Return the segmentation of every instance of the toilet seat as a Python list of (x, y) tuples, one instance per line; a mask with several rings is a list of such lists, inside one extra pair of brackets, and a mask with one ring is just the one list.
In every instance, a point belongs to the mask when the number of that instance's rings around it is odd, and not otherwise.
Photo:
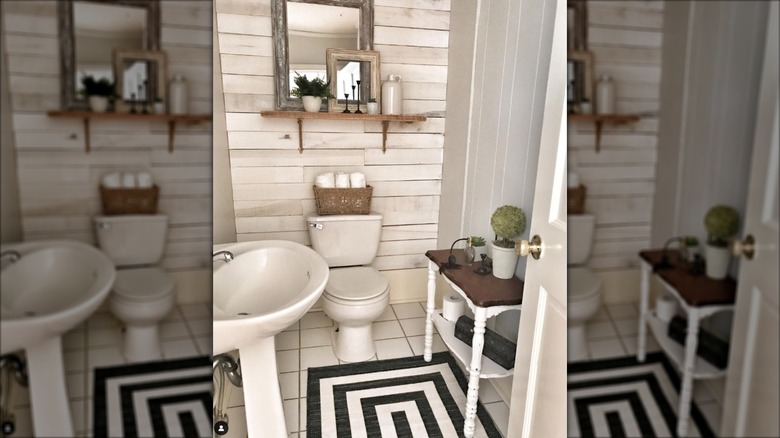
[(371, 300), (380, 296), (387, 292), (389, 288), (389, 282), (385, 276), (380, 274), (375, 268), (364, 266), (344, 268), (331, 269), (324, 293), (329, 298), (337, 301), (352, 302)]
[(170, 276), (164, 271), (157, 267), (149, 267), (145, 268), (117, 270), (116, 279), (113, 288), (113, 292), (119, 297), (126, 300), (136, 302), (146, 302), (158, 300), (167, 296), (173, 291), (174, 283)]
[(591, 271), (588, 268), (582, 267), (567, 268), (568, 281), (567, 279), (568, 289), (568, 294), (567, 298), (569, 303), (588, 300), (599, 294), (602, 286), (601, 280)]

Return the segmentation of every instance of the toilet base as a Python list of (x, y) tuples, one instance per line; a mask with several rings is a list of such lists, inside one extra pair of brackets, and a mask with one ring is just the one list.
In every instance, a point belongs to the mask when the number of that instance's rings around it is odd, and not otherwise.
[(337, 332), (334, 332), (335, 338), (333, 340), (334, 352), (339, 359), (346, 362), (361, 362), (366, 361), (375, 356), (376, 352), (375, 344), (373, 339), (372, 324), (357, 326), (348, 326), (344, 324), (340, 324)]
[(133, 362), (152, 361), (162, 359), (161, 349), (157, 324), (152, 325), (138, 326), (127, 325), (125, 328), (123, 351), (123, 355), (128, 361)]
[(583, 361), (588, 359), (586, 330), (584, 325), (586, 324), (568, 325), (567, 336), (567, 361), (572, 362)]

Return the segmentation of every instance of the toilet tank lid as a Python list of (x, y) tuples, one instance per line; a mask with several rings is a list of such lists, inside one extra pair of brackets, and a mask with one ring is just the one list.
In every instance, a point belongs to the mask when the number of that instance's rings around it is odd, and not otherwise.
[(346, 300), (359, 300), (370, 299), (380, 295), (388, 288), (389, 282), (387, 278), (372, 267), (362, 266), (360, 267), (355, 267), (331, 269), (325, 291), (334, 297)]
[(307, 221), (312, 222), (356, 221), (382, 220), (382, 215), (373, 211), (371, 214), (363, 215), (329, 215), (319, 216), (313, 213), (307, 215)]

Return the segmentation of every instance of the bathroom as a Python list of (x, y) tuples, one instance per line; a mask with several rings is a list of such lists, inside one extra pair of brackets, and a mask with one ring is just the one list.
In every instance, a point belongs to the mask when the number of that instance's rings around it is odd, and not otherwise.
[[(211, 269), (209, 257), (211, 244), (211, 123), (177, 126), (173, 152), (168, 150), (169, 134), (167, 121), (92, 120), (87, 132), (81, 119), (51, 117), (47, 112), (66, 108), (61, 96), (61, 39), (58, 33), (61, 2), (43, 1), (2, 1), (2, 242), (70, 240), (97, 245), (93, 218), (102, 214), (98, 187), (104, 175), (116, 172), (149, 173), (160, 190), (157, 211), (168, 219), (163, 255), (158, 264), (173, 283), (175, 306), (159, 324), (163, 359), (209, 357), (211, 346)], [(107, 298), (91, 317), (65, 334), (62, 341), (72, 433), (76, 436), (94, 436), (93, 391), (94, 368), (127, 364), (120, 347), (123, 334)], [(189, 80), (188, 112), (211, 115), (211, 3), (164, 1), (159, 3), (158, 36), (160, 49), (167, 53), (167, 76), (181, 74)], [(111, 41), (121, 29), (103, 13), (82, 15), (75, 25), (76, 43), (84, 33)], [(31, 400), (26, 389), (17, 385), (14, 389), (15, 436), (32, 436)], [(210, 408), (201, 414), (206, 430), (210, 430)], [(104, 65), (95, 68), (111, 69), (110, 47)], [(85, 150), (85, 134), (89, 134), (90, 151)], [(154, 20), (138, 19), (140, 26), (146, 26)], [(88, 9), (95, 3), (72, 2)]]

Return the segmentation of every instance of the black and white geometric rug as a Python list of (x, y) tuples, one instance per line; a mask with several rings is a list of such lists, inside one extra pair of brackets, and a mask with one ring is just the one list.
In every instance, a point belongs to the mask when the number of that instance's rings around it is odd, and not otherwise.
[(143, 363), (95, 369), (94, 396), (94, 437), (211, 437), (212, 401), (212, 364), (209, 356), (186, 359)]
[[(425, 362), (421, 356), (315, 368), (308, 369), (307, 436), (324, 437), (463, 437), (464, 414), (466, 402), (467, 379), (448, 351), (434, 354), (431, 362)], [(492, 438), (501, 436), (485, 408), (479, 402), (477, 414), (477, 427), (475, 436)]]
[[(587, 362), (570, 363), (568, 367), (568, 437), (676, 437), (676, 430), (680, 380), (676, 371), (663, 353), (648, 353), (644, 363), (639, 363), (635, 357), (628, 357)], [(700, 410), (692, 402), (688, 437), (715, 437)]]

